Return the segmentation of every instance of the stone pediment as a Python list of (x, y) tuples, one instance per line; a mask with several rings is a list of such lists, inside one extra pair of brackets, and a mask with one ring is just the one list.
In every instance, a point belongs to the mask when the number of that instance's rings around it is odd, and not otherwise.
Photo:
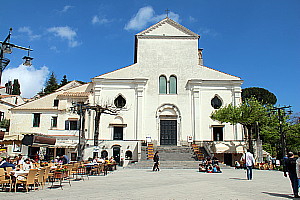
[(184, 37), (193, 38), (197, 38), (201, 37), (197, 34), (188, 29), (174, 21), (167, 17), (159, 22), (150, 27), (143, 31), (137, 34), (137, 37), (141, 38), (142, 37), (173, 37), (186, 38)]

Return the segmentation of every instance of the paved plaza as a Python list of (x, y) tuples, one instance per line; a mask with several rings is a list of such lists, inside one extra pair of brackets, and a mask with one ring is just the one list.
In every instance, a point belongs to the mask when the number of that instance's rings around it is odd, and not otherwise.
[(63, 183), (63, 191), (61, 188), (49, 189), (48, 188), (38, 191), (31, 191), (28, 193), (19, 192), (15, 193), (3, 192), (0, 193), (0, 199), (7, 200), (11, 199), (16, 200), (27, 200), (40, 199), (44, 200), (53, 199), (79, 199), (83, 200), (108, 199), (246, 199), (287, 199), (292, 198), (292, 192), (289, 179), (284, 177), (282, 172), (262, 170), (254, 170), (254, 179), (251, 181), (246, 180), (245, 170), (226, 169), (220, 174), (215, 174), (201, 173), (194, 169), (163, 169), (159, 172), (153, 172), (149, 169), (119, 169), (105, 176), (90, 176), (89, 180), (79, 181), (71, 181), (71, 188), (67, 182)]

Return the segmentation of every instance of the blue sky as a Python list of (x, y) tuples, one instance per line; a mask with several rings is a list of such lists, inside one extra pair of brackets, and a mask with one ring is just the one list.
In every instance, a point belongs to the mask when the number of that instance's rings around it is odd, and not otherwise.
[(134, 41), (134, 35), (165, 17), (165, 12), (167, 8), (171, 10), (170, 17), (201, 36), (199, 46), (204, 49), (204, 65), (240, 77), (244, 80), (243, 88), (250, 87), (263, 87), (274, 93), (278, 99), (278, 105), (292, 105), (295, 112), (300, 112), (299, 100), (300, 96), (299, 82), (300, 66), (300, 0), (263, 0), (242, 1), (238, 0), (214, 0), (210, 1), (198, 0), (185, 1), (173, 0), (160, 1), (156, 0), (147, 1), (137, 0), (119, 1), (67, 0), (39, 1), (35, 0), (11, 0), (0, 3), (6, 12), (0, 12), (0, 41), (5, 38), (11, 26), (13, 30), (11, 42), (23, 46), (31, 46), (34, 50), (30, 55), (34, 57), (33, 64), (30, 68), (21, 65), (21, 59), (27, 52), (17, 49), (11, 54), (6, 56), (12, 61), (4, 72), (3, 83), (9, 79), (19, 78), (24, 96), (29, 97), (39, 91), (48, 74), (53, 71), (60, 82), (63, 75), (67, 75), (68, 80), (80, 80), (88, 82), (92, 77), (129, 65), (133, 63)]

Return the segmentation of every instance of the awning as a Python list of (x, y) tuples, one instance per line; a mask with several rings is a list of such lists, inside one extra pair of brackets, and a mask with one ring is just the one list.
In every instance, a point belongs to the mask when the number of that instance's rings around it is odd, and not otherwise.
[(42, 146), (49, 145), (55, 145), (56, 142), (56, 138), (54, 137), (42, 135), (32, 134), (26, 134), (22, 140), (22, 144), (27, 145), (27, 146), (30, 145), (37, 145), (41, 144)]
[(20, 143), (21, 143), (21, 139), (22, 140), (24, 136), (22, 135), (17, 134), (15, 135), (4, 135), (3, 142), (2, 140), (1, 144), (11, 145), (9, 144)]

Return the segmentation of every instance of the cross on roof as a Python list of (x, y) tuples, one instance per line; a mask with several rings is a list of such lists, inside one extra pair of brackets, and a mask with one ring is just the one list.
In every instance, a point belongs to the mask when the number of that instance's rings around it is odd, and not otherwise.
[(168, 18), (168, 15), (170, 11), (171, 10), (167, 9), (165, 11)]

